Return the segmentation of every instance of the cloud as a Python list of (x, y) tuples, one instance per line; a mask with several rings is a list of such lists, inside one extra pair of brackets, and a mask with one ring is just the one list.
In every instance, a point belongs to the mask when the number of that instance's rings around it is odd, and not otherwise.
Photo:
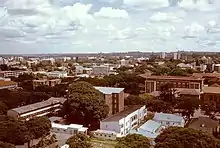
[(115, 18), (128, 18), (129, 16), (127, 11), (125, 10), (118, 9), (114, 9), (110, 7), (102, 7), (99, 12), (94, 13), (94, 16), (100, 17)]
[(220, 44), (220, 20), (218, 16), (220, 9), (220, 1), (216, 0), (209, 4), (206, 0), (197, 0), (197, 3), (193, 0), (105, 0), (91, 1), (69, 0), (0, 0), (0, 48), (0, 52), (5, 53), (10, 52), (4, 49), (11, 48), (13, 52), (28, 52), (32, 53), (51, 52), (99, 52), (132, 51), (136, 50), (149, 51), (163, 51), (165, 50), (172, 51), (178, 48), (185, 49), (194, 49), (207, 50), (211, 48), (219, 52)]
[(172, 21), (172, 22), (176, 21), (180, 21), (182, 20), (173, 13), (172, 12), (168, 13), (163, 13), (159, 12), (157, 13), (156, 13), (150, 17), (150, 20), (155, 21)]

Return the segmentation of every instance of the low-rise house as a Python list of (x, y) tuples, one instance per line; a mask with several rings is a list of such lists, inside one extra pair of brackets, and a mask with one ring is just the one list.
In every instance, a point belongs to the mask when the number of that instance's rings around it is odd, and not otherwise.
[(109, 75), (110, 69), (108, 65), (102, 65), (98, 66), (93, 66), (93, 75), (98, 76), (102, 76)]
[(61, 108), (63, 104), (66, 100), (65, 98), (53, 98), (53, 97), (49, 99), (48, 100), (32, 104), (23, 106), (17, 108), (11, 109), (7, 111), (7, 115), (16, 119), (27, 120), (34, 117), (43, 116), (47, 115), (53, 112), (59, 111)]
[(131, 106), (120, 112), (101, 121), (100, 124), (100, 129), (102, 130), (109, 131), (113, 131), (117, 133), (119, 137), (126, 136), (128, 133), (129, 135), (130, 130), (134, 129), (144, 118), (147, 114), (147, 111), (146, 106)]
[(65, 125), (52, 122), (51, 125), (52, 125), (51, 132), (58, 133), (73, 135), (79, 133), (83, 134), (87, 134), (87, 132), (88, 128), (84, 127), (82, 126), (84, 125), (75, 124)]
[(50, 80), (44, 79), (42, 80), (33, 80), (33, 88), (37, 88), (36, 87), (45, 85), (48, 86), (53, 87), (58, 84), (61, 84), (61, 79), (54, 79)]
[(155, 113), (153, 120), (161, 124), (166, 127), (175, 126), (180, 127), (184, 127), (185, 123), (185, 121), (183, 117), (181, 116), (176, 115), (172, 114), (164, 113)]
[(67, 75), (67, 72), (63, 71), (54, 71), (52, 72), (48, 72), (47, 75), (48, 77), (59, 78), (63, 78), (67, 77), (68, 73)]
[(130, 134), (138, 134), (142, 135), (146, 137), (150, 140), (151, 145), (154, 145), (155, 143), (154, 141), (157, 136), (162, 132), (165, 127), (161, 125), (161, 124), (157, 122), (152, 120), (148, 120), (148, 121), (138, 128), (133, 130), (131, 130)]
[(6, 78), (11, 77), (18, 77), (18, 76), (23, 74), (25, 71), (18, 70), (16, 71), (0, 71), (0, 77)]

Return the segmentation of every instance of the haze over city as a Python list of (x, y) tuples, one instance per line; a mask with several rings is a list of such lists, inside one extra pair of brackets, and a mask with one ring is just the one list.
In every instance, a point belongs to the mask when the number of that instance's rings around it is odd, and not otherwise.
[(218, 15), (220, 11), (220, 0), (86, 0), (10, 0), (0, 0), (0, 54), (17, 53), (19, 54), (24, 53), (75, 53), (98, 52), (105, 52), (150, 51), (175, 51), (178, 49), (184, 50), (205, 51), (220, 51), (220, 21)]

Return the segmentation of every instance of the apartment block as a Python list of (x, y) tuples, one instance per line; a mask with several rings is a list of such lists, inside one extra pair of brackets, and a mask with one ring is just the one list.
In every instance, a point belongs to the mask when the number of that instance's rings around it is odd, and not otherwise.
[(106, 87), (95, 87), (95, 89), (99, 90), (104, 96), (106, 104), (109, 106), (109, 115), (113, 115), (124, 110), (124, 88), (120, 88)]

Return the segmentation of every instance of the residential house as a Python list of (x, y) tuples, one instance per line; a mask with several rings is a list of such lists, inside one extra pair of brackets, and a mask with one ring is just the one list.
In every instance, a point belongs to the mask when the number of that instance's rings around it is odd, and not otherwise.
[(52, 122), (51, 125), (52, 125), (51, 132), (55, 133), (59, 133), (73, 135), (78, 133), (87, 134), (87, 132), (88, 128), (84, 127), (83, 126), (83, 125), (74, 124), (66, 125), (56, 123)]
[(66, 78), (68, 74), (66, 73), (68, 72), (62, 71), (55, 71), (51, 72), (48, 72), (47, 75), (48, 77), (59, 78)]
[(148, 120), (148, 121), (138, 128), (136, 129), (131, 130), (130, 133), (131, 134), (138, 134), (142, 135), (146, 137), (150, 140), (151, 145), (155, 145), (155, 141), (154, 141), (157, 136), (162, 132), (165, 127), (161, 125), (161, 124), (157, 122), (152, 120)]
[(176, 115), (172, 114), (162, 113), (155, 113), (153, 120), (161, 124), (166, 127), (173, 126), (184, 127), (185, 125), (185, 121), (183, 117), (181, 116)]

